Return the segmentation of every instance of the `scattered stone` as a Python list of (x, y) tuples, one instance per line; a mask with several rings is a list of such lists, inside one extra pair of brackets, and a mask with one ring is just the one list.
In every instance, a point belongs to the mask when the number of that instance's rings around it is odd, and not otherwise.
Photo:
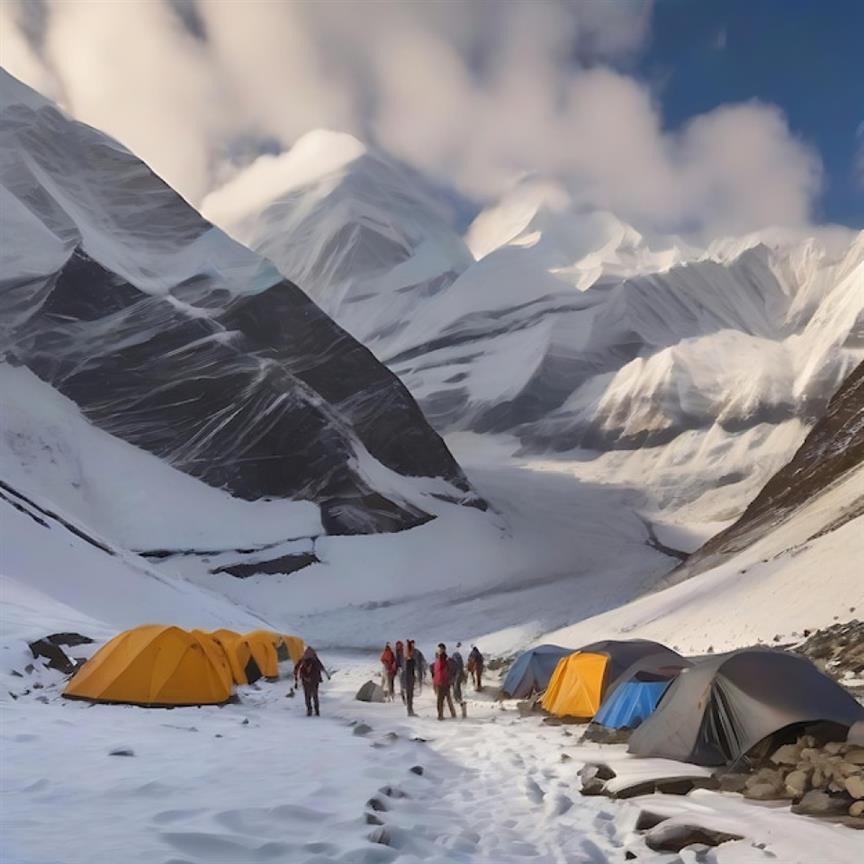
[(572, 761), (572, 756), (566, 753), (562, 753), (561, 755), (560, 753), (560, 760), (561, 762), (565, 762)]
[(33, 683), (32, 687), (34, 688), (32, 689), (43, 689), (44, 685), (40, 682), (39, 683), (38, 681)]
[(116, 748), (110, 751), (109, 750), (109, 755), (113, 756), (132, 757), (136, 756), (133, 749), (126, 747), (120, 748)]
[(389, 808), (386, 803), (379, 798), (373, 797), (367, 801), (366, 807), (376, 812), (385, 812), (389, 810)]
[(365, 815), (366, 824), (379, 826), (385, 823), (377, 816), (373, 813), (368, 813), (368, 811)]
[(35, 666), (32, 664), (27, 664), (24, 670), (27, 675), (32, 674), (35, 670)]
[(40, 639), (28, 644), (34, 658), (43, 658), (48, 661), (45, 665), (49, 668), (55, 669), (65, 674), (69, 675), (75, 671), (76, 665), (66, 654), (62, 648), (45, 639)]
[(424, 773), (424, 769), (423, 766), (415, 765), (410, 768), (409, 771), (421, 777)]
[(845, 789), (852, 798), (857, 799), (864, 799), (864, 776), (857, 774), (846, 778), (844, 783)]
[(825, 815), (846, 813), (848, 809), (848, 801), (838, 797), (833, 797), (821, 790), (813, 789), (805, 794), (801, 800), (792, 807), (793, 812), (806, 815)]
[(295, 698), (295, 691), (292, 687), (285, 695), (286, 698)]
[(48, 697), (44, 696), (38, 696), (40, 697), (36, 697), (36, 701), (41, 703), (44, 704), (49, 704), (49, 700)]
[(830, 741), (825, 744), (824, 748), (825, 752), (831, 755), (840, 755), (845, 749), (845, 743), (836, 741)]
[(782, 769), (762, 768), (750, 777), (745, 784), (744, 797), (754, 800), (774, 800), (787, 797), (784, 775)]
[(678, 852), (686, 847), (698, 844), (710, 847), (715, 847), (726, 842), (743, 839), (742, 836), (701, 826), (683, 823), (671, 823), (665, 821), (649, 831), (646, 837), (646, 845), (654, 851), (663, 852)]
[(724, 792), (743, 793), (750, 775), (739, 773), (725, 773), (718, 776), (719, 789)]
[(770, 757), (771, 761), (776, 764), (787, 765), (797, 765), (801, 758), (802, 747), (797, 744), (786, 744), (777, 749)]
[(858, 818), (864, 817), (864, 801), (858, 800), (851, 804), (848, 811), (850, 816)]
[(631, 850), (627, 850), (626, 852), (625, 850), (625, 860), (635, 860), (637, 859), (637, 855), (633, 852)]
[(95, 641), (91, 638), (77, 633), (67, 633), (65, 632), (52, 634), (46, 637), (47, 640), (55, 645), (73, 647), (87, 644), (91, 644)]
[(224, 736), (220, 733), (215, 733), (214, 737), (217, 738), (221, 738)]
[(627, 799), (644, 795), (653, 794), (656, 790), (656, 782), (652, 780), (646, 781), (638, 782), (617, 790), (613, 793), (609, 797), (620, 799)]
[(427, 743), (428, 739), (419, 736), (415, 736), (410, 739), (414, 742), (421, 743)]
[(11, 675), (15, 677), (23, 678), (22, 674), (16, 670), (11, 670)]
[(377, 828), (370, 833), (368, 838), (370, 842), (381, 845), (387, 846), (391, 846), (391, 837), (389, 832), (386, 827), (382, 826)]
[(250, 722), (248, 718), (244, 718), (241, 724), (242, 725), (249, 725)]
[(650, 811), (642, 810), (639, 814), (634, 830), (641, 832), (649, 831), (657, 825), (670, 817), (654, 813)]
[(810, 779), (813, 773), (806, 770), (799, 769), (791, 772), (785, 777), (785, 786), (787, 793), (796, 799), (800, 798), (810, 789)]
[(586, 763), (577, 774), (583, 779), (596, 778), (602, 780), (611, 780), (617, 775), (611, 767), (604, 763)]
[(353, 734), (356, 736), (363, 736), (367, 735), (372, 732), (372, 728), (368, 725), (364, 723), (358, 723), (353, 730)]
[(583, 779), (580, 790), (580, 793), (585, 796), (598, 796), (606, 794), (606, 787), (605, 782), (595, 777), (587, 779)]
[(845, 754), (845, 762), (858, 766), (864, 766), (864, 748), (856, 747), (850, 747)]

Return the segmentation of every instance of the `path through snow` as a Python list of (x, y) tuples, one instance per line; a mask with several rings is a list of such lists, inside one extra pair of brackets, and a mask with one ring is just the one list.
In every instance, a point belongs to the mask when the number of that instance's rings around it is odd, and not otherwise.
[[(401, 705), (357, 703), (352, 695), (376, 666), (366, 655), (325, 657), (338, 670), (323, 699), (324, 718), (305, 718), (300, 698), (286, 699), (287, 681), (242, 689), (242, 704), (169, 711), (63, 701), (55, 682), (5, 705), (1, 736), (4, 772), (0, 814), (3, 860), (17, 864), (144, 864), (256, 864), (264, 862), (371, 864), (548, 862), (552, 864), (613, 864), (632, 850), (641, 862), (694, 862), (696, 858), (650, 852), (632, 828), (644, 801), (622, 802), (579, 796), (577, 773), (584, 755), (567, 727), (550, 727), (484, 700), (471, 700), (468, 720), (436, 722), (428, 687), (418, 701), (419, 718), (409, 721)], [(861, 851), (863, 838), (852, 830), (812, 822), (782, 811), (758, 809), (735, 798), (706, 793), (685, 799), (655, 795), (649, 808), (696, 811), (702, 818), (738, 823), (749, 839), (722, 847), (701, 860), (714, 864), (815, 864), (847, 864)], [(108, 755), (116, 747), (132, 748), (134, 757)], [(47, 695), (47, 705), (34, 702), (35, 693)], [(620, 748), (607, 754), (622, 759)]]

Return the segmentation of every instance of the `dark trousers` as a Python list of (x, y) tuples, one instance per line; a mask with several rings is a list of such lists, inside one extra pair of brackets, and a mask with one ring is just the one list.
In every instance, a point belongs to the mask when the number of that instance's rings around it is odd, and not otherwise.
[(455, 679), (452, 686), (453, 696), (457, 703), (461, 703), (464, 701), (462, 691), (462, 679), (460, 673)]
[(443, 713), (444, 711), (445, 699), (452, 717), (455, 718), (456, 714), (449, 686), (440, 686), (436, 685), (435, 688), (437, 700), (437, 711), (439, 721), (444, 719)]
[(387, 691), (392, 701), (394, 697), (394, 689), (395, 673), (390, 674), (389, 670), (386, 674), (387, 686)]
[(320, 714), (319, 705), (319, 682), (303, 682), (304, 697), (307, 711), (307, 715), (311, 715), (314, 707), (315, 716)]
[(475, 684), (475, 688), (478, 692), (482, 690), (482, 679), (483, 667), (478, 665), (479, 666), (475, 666), (474, 672)]
[(409, 716), (413, 716), (414, 712), (413, 706), (414, 690), (414, 680), (409, 680), (405, 682), (404, 695), (407, 708), (407, 712)]

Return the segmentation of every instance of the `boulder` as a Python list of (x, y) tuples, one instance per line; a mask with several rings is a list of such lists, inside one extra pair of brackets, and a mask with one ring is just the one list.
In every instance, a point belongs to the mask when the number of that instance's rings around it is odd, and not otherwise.
[(864, 799), (864, 776), (857, 774), (846, 778), (844, 783), (845, 789), (852, 798), (857, 799)]
[(785, 787), (788, 794), (797, 799), (802, 797), (810, 788), (810, 779), (812, 772), (805, 770), (796, 770), (789, 773), (785, 779)]
[(409, 771), (414, 774), (420, 776), (424, 775), (424, 770), (423, 766), (419, 765), (415, 765), (410, 768)]
[(733, 773), (726, 773), (718, 775), (719, 789), (724, 792), (743, 793), (750, 775), (741, 773)]
[(845, 754), (845, 762), (860, 766), (864, 766), (864, 747), (850, 747)]
[(355, 699), (365, 702), (384, 702), (386, 699), (386, 694), (383, 688), (373, 681), (369, 680), (360, 687), (355, 696)]
[(849, 815), (853, 817), (860, 818), (864, 817), (864, 800), (859, 800), (852, 803), (849, 808)]
[(648, 831), (658, 825), (670, 817), (651, 812), (651, 811), (644, 810), (639, 813), (635, 827), (635, 830), (641, 832)]
[(45, 665), (49, 668), (55, 669), (67, 675), (71, 675), (76, 670), (76, 665), (74, 661), (66, 655), (62, 648), (46, 639), (40, 639), (28, 644), (34, 658), (43, 658), (48, 661)]
[(364, 736), (369, 734), (373, 730), (370, 726), (364, 723), (358, 723), (353, 730), (353, 735), (358, 736)]
[(795, 765), (800, 761), (802, 748), (801, 745), (797, 744), (787, 744), (783, 745), (772, 754), (770, 758), (773, 763), (783, 765)]
[(680, 852), (683, 848), (697, 844), (713, 847), (718, 846), (723, 843), (743, 839), (742, 835), (734, 834), (693, 824), (671, 822), (666, 821), (658, 825), (649, 832), (646, 837), (646, 845), (655, 852)]
[(824, 815), (843, 814), (847, 812), (849, 804), (848, 799), (832, 796), (821, 790), (813, 789), (805, 794), (799, 803), (793, 805), (792, 809), (795, 813), (820, 816)]
[(587, 779), (583, 779), (580, 790), (580, 794), (587, 796), (597, 796), (606, 794), (606, 786), (605, 782), (595, 777)]
[(613, 779), (616, 775), (613, 769), (604, 763), (587, 763), (578, 771), (578, 776), (584, 780), (594, 778), (601, 780), (606, 780)]

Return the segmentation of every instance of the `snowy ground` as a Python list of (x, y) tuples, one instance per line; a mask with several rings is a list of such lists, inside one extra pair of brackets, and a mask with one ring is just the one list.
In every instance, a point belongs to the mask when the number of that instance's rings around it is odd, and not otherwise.
[[(793, 816), (784, 808), (757, 806), (734, 796), (702, 792), (686, 797), (662, 796), (618, 802), (579, 796), (577, 772), (583, 759), (629, 760), (621, 747), (583, 748), (575, 744), (574, 727), (548, 727), (488, 701), (471, 701), (468, 719), (437, 723), (428, 687), (418, 701), (419, 719), (408, 721), (401, 704), (366, 705), (353, 700), (353, 692), (375, 670), (374, 658), (356, 654), (324, 657), (337, 674), (325, 690), (322, 719), (305, 718), (300, 698), (286, 699), (287, 681), (242, 689), (242, 704), (170, 711), (90, 705), (62, 700), (54, 683), (3, 705), (2, 861), (12, 864), (206, 864), (254, 864), (258, 862), (396, 864), (425, 861), (487, 864), (532, 861), (560, 864), (613, 864), (633, 850), (641, 862), (663, 862), (847, 864), (860, 856), (864, 837), (849, 829)], [(640, 809), (698, 818), (702, 824), (746, 834), (745, 840), (724, 845), (703, 858), (650, 852), (633, 828)], [(108, 755), (117, 747), (132, 748), (134, 757)], [(364, 736), (353, 733), (355, 720), (372, 727)], [(374, 797), (387, 809), (371, 811), (365, 802)], [(366, 812), (375, 812), (383, 825), (366, 824)], [(33, 702), (35, 692), (44, 693), (48, 704)]]

